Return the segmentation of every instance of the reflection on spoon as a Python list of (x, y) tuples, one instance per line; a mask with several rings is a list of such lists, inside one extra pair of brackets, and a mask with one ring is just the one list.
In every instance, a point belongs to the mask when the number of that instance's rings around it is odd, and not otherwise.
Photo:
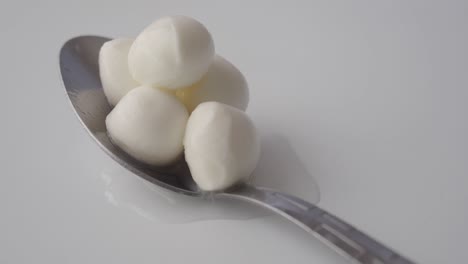
[(106, 119), (106, 113), (110, 112), (110, 107), (108, 104), (106, 99), (101, 91), (92, 89), (84, 89), (77, 91), (72, 91), (68, 93), (70, 97), (74, 98), (76, 106), (77, 114), (82, 118), (86, 118), (90, 120), (87, 125), (93, 131), (106, 131), (105, 123), (100, 121)]

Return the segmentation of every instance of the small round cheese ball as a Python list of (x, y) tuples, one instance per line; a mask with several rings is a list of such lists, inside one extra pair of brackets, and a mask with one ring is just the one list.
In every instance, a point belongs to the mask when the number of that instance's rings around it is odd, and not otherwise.
[(123, 39), (117, 39), (106, 42), (101, 48), (99, 54), (99, 63), (100, 77), (104, 92), (108, 100), (111, 105), (116, 105), (123, 96), (129, 91), (139, 85), (130, 74), (128, 66), (128, 55), (130, 47), (133, 43), (133, 39)]
[(192, 113), (188, 121), (184, 140), (185, 154), (185, 158), (189, 167), (194, 180), (202, 190), (209, 191), (216, 191), (225, 189), (237, 183), (248, 179), (255, 168), (260, 156), (260, 145), (254, 124), (244, 112), (236, 108), (217, 102), (206, 102), (199, 105)]
[(226, 104), (237, 108), (244, 111), (246, 110), (249, 100), (249, 91), (247, 83), (242, 73), (232, 64), (224, 58), (218, 55), (216, 55), (208, 71), (205, 75), (199, 82), (188, 88), (178, 89), (176, 93), (180, 100), (184, 102), (189, 111), (193, 111), (198, 104), (205, 102), (214, 101)]
[(214, 44), (211, 36), (207, 29), (199, 22), (191, 18), (183, 16), (170, 16), (159, 19), (145, 29), (135, 40), (130, 50), (128, 58), (130, 71), (133, 78), (142, 84), (159, 88), (175, 89), (189, 86), (201, 79), (208, 69), (214, 56)]
[(188, 112), (182, 103), (174, 96), (166, 92), (147, 86), (141, 86), (132, 90), (125, 95), (106, 118), (106, 125), (111, 141), (131, 156), (140, 161), (152, 165), (160, 166), (169, 164), (177, 159), (183, 151), (183, 139), (188, 118)]

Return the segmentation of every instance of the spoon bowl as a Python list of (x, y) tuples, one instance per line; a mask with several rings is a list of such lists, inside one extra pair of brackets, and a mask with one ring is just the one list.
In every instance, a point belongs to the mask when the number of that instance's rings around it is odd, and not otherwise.
[[(192, 178), (186, 162), (182, 159), (173, 165), (165, 167), (151, 167), (134, 159), (112, 144), (106, 130), (105, 123), (105, 118), (112, 108), (107, 101), (101, 85), (98, 61), (100, 48), (109, 38), (97, 36), (81, 36), (69, 40), (62, 47), (59, 57), (60, 69), (64, 86), (70, 101), (79, 119), (91, 136), (105, 152), (121, 165), (135, 174), (161, 187), (186, 195), (203, 197), (207, 194), (199, 190)], [(210, 193), (209, 196), (213, 198), (231, 198), (246, 201), (263, 206), (277, 213), (298, 225), (319, 239), (344, 256), (358, 263), (393, 263), (405, 264), (414, 263), (333, 215), (314, 205), (293, 196), (265, 188), (257, 187), (246, 184), (240, 184), (234, 188), (220, 192)]]
[(103, 44), (112, 39), (98, 36), (84, 36), (71, 39), (64, 44), (60, 53), (60, 69), (65, 89), (72, 105), (80, 120), (91, 136), (105, 152), (120, 164), (137, 175), (153, 183), (176, 192), (194, 196), (199, 196), (203, 193), (198, 189), (191, 176), (187, 165), (183, 159), (172, 165), (164, 167), (152, 167), (138, 161), (127, 154), (122, 150), (111, 143), (105, 124), (106, 117), (112, 109), (107, 100), (103, 91), (99, 73), (99, 67), (98, 63), (99, 51)]

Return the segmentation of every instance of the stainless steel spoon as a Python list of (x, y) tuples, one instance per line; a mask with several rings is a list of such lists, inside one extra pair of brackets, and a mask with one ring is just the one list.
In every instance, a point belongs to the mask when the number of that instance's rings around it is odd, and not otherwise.
[[(110, 142), (106, 132), (105, 119), (111, 108), (108, 104), (103, 91), (99, 75), (98, 58), (100, 48), (109, 38), (94, 36), (80, 36), (67, 41), (63, 46), (60, 52), (60, 70), (66, 91), (79, 119), (92, 137), (104, 151), (120, 164), (137, 175), (157, 185), (185, 195), (201, 197), (208, 195), (199, 190), (193, 181), (185, 162), (165, 168), (155, 168), (149, 167), (133, 159)], [(246, 201), (266, 207), (290, 220), (324, 242), (343, 255), (358, 263), (374, 264), (381, 263), (414, 263), (338, 218), (314, 205), (293, 196), (268, 189), (244, 184), (223, 192), (208, 194), (213, 198), (227, 197)]]

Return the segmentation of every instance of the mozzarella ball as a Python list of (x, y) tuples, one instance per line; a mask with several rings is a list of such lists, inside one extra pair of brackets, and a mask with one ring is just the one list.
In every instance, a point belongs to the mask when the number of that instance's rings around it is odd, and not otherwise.
[(149, 26), (141, 33), (138, 36), (131, 47), (128, 58), (130, 71), (133, 78), (142, 84), (159, 88), (175, 89), (189, 86), (201, 79), (208, 69), (214, 56), (214, 44), (211, 36), (207, 29), (199, 22), (191, 18), (183, 16), (170, 16), (159, 19)]
[(248, 179), (255, 168), (260, 156), (260, 143), (253, 123), (247, 115), (242, 111), (236, 108), (217, 102), (206, 102), (199, 105), (192, 113), (188, 121), (184, 141), (185, 153), (185, 157), (191, 173), (194, 180), (202, 190), (209, 191), (216, 191), (225, 189), (237, 183)]
[(188, 113), (185, 107), (175, 96), (160, 90), (146, 86), (141, 86), (132, 90), (125, 95), (106, 118), (106, 126), (112, 142), (136, 159), (147, 164), (160, 166), (169, 164), (177, 159), (183, 151), (183, 139), (188, 118)]
[(130, 74), (128, 66), (128, 56), (129, 50), (133, 42), (133, 39), (117, 39), (106, 42), (101, 48), (99, 54), (99, 63), (100, 77), (104, 92), (110, 105), (116, 105), (123, 96), (129, 91), (139, 85)]
[(185, 104), (189, 111), (193, 111), (197, 105), (203, 102), (215, 101), (232, 106), (244, 111), (246, 110), (249, 100), (249, 92), (247, 83), (242, 73), (232, 64), (221, 56), (216, 55), (208, 71), (200, 81), (191, 87), (177, 90), (176, 94), (179, 98)]

